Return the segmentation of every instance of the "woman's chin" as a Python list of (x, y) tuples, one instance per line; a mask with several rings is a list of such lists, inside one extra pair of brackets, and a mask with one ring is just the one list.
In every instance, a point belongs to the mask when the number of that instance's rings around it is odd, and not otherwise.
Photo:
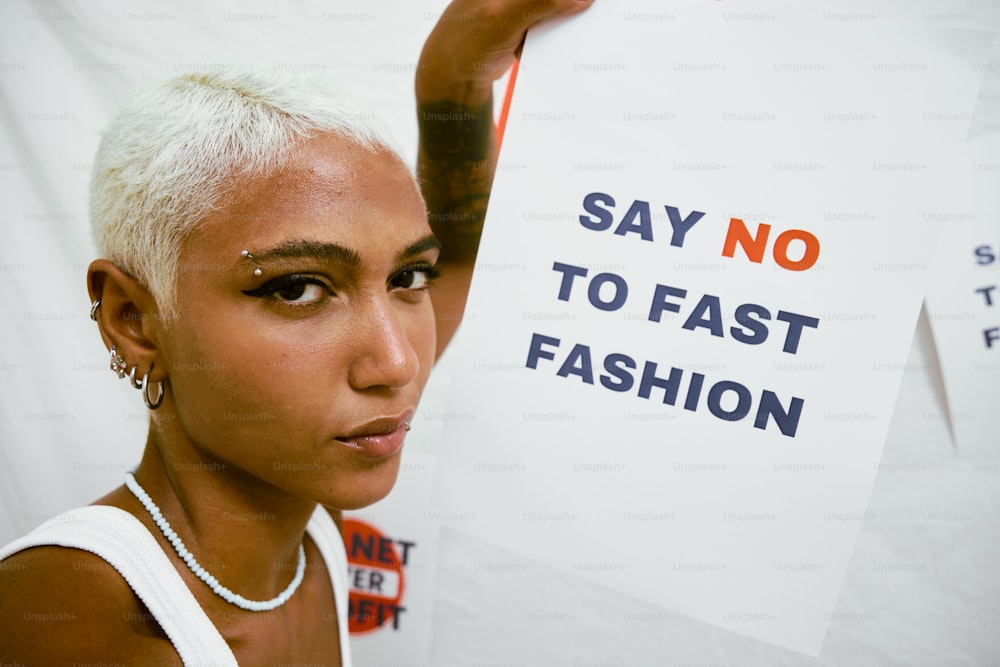
[(352, 479), (339, 481), (336, 486), (323, 498), (319, 499), (320, 504), (332, 509), (347, 511), (362, 509), (371, 505), (385, 498), (392, 490), (397, 480), (399, 469), (399, 457), (395, 456), (391, 459), (382, 463), (371, 471), (357, 475), (352, 475)]

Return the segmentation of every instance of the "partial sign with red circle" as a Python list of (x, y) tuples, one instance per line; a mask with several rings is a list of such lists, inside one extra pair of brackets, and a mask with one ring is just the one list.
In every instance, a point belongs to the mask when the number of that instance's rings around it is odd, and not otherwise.
[(399, 630), (401, 616), (406, 610), (403, 604), (405, 588), (405, 569), (412, 549), (416, 546), (415, 542), (389, 538), (373, 525), (358, 519), (344, 517), (343, 522), (343, 536), (349, 563), (349, 629), (352, 634), (363, 634), (390, 627), (394, 630)]

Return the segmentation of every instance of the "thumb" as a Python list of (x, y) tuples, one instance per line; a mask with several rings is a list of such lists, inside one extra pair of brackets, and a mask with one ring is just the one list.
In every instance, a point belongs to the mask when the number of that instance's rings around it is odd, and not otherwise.
[(581, 12), (588, 8), (595, 0), (456, 0), (447, 7), (425, 43), (418, 68), (417, 85), (418, 98), (440, 97), (447, 90), (459, 89), (471, 84), (475, 88), (487, 87), (508, 69), (519, 52), (527, 30), (540, 22)]

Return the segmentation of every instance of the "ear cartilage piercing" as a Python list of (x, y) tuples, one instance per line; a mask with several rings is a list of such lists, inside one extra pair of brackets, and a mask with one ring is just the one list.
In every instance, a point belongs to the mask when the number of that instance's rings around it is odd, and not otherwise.
[[(254, 256), (247, 250), (245, 249), (241, 251), (241, 256), (247, 259), (253, 260)], [(259, 266), (254, 269), (253, 275), (257, 276), (261, 276), (263, 272)]]

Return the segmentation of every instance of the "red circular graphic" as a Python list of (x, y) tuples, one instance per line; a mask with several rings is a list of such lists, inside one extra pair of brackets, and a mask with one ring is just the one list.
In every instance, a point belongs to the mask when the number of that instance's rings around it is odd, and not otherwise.
[(343, 522), (343, 535), (349, 563), (349, 576), (348, 580), (350, 605), (349, 629), (352, 634), (368, 633), (383, 627), (399, 628), (400, 614), (405, 610), (401, 604), (404, 592), (404, 570), (397, 545), (374, 526), (361, 520), (344, 517)]

